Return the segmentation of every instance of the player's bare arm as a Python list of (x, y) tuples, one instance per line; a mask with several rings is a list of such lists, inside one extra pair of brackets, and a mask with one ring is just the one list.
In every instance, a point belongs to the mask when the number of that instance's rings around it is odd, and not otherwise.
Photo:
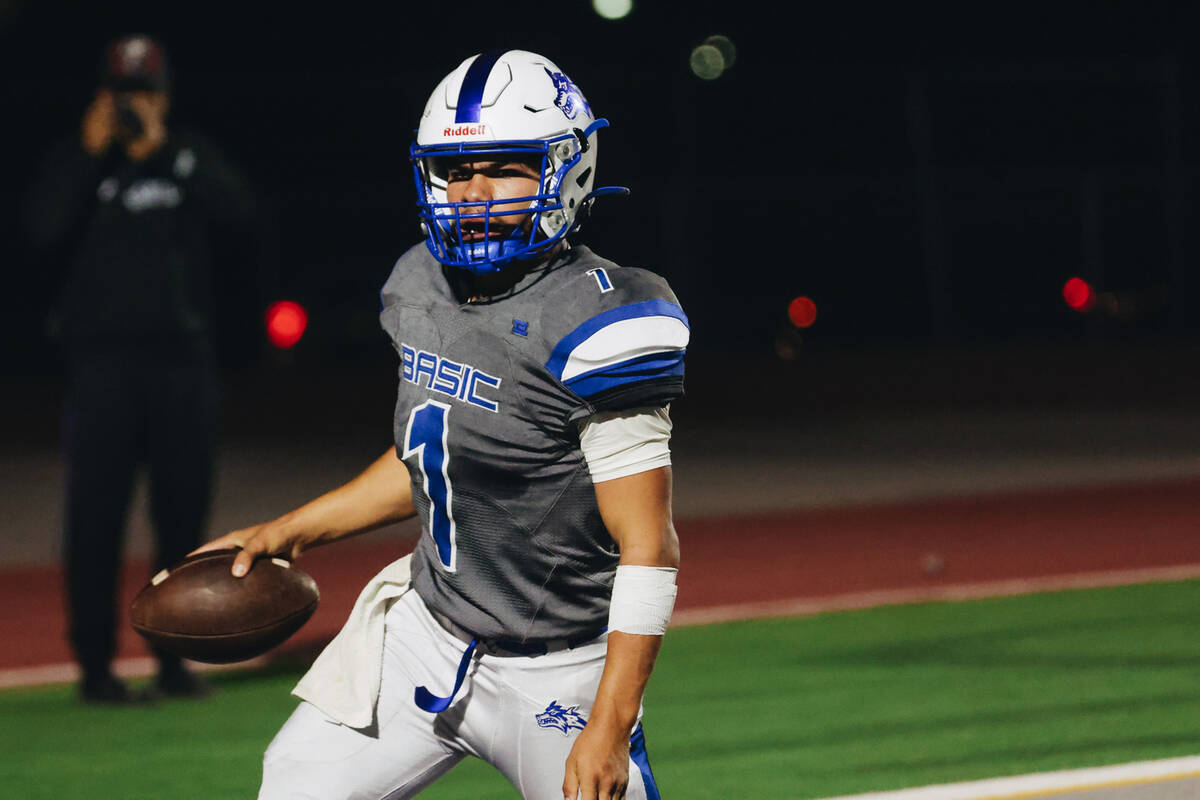
[[(629, 734), (636, 722), (638, 711), (662, 641), (662, 637), (613, 631), (609, 634), (606, 663), (588, 723), (577, 739), (566, 764), (563, 788), (565, 798), (623, 798), (628, 783)], [(652, 566), (678, 568), (679, 546), (671, 515), (672, 472), (669, 466), (652, 470), (595, 484), (598, 505), (607, 528), (620, 549), (622, 565)]]
[(409, 472), (392, 447), (351, 481), (271, 521), (231, 532), (199, 548), (195, 552), (234, 547), (240, 547), (242, 551), (235, 560), (232, 570), (234, 575), (244, 576), (256, 558), (283, 553), (294, 560), (309, 548), (373, 530), (415, 515)]

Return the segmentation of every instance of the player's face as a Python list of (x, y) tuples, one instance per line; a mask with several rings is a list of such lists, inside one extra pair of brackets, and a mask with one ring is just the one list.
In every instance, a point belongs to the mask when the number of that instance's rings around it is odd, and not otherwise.
[[(454, 160), (447, 165), (447, 200), (452, 203), (481, 203), (478, 207), (467, 205), (462, 213), (483, 213), (486, 209), (485, 204), (491, 202), (491, 215), (487, 233), (493, 238), (503, 238), (519, 227), (527, 227), (531, 219), (528, 200), (507, 204), (500, 201), (511, 198), (528, 198), (539, 193), (541, 182), (540, 159), (534, 160), (506, 160), (484, 161)], [(462, 221), (462, 235), (465, 243), (484, 239), (484, 219)]]

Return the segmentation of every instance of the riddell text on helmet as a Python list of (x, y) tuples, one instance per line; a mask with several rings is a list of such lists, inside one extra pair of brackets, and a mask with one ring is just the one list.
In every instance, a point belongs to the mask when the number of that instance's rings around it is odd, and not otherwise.
[(443, 136), (449, 136), (485, 135), (486, 130), (486, 124), (478, 124), (476, 125), (461, 125), (444, 128)]

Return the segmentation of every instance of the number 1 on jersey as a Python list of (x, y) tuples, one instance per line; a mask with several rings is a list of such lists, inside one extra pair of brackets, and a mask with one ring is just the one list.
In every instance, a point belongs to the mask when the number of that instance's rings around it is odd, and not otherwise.
[(429, 399), (410, 413), (405, 436), (403, 459), (417, 453), (423, 477), (423, 488), (430, 501), (429, 524), (441, 563), (448, 571), (455, 571), (456, 552), (455, 527), (452, 511), (452, 489), (448, 473), (448, 455), (446, 442), (448, 429), (447, 422), (450, 406)]

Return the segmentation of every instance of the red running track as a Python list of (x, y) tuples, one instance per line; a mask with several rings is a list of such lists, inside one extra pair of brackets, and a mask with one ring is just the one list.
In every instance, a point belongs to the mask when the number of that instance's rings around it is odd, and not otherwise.
[[(1200, 563), (1200, 480), (1189, 480), (934, 500), (862, 507), (681, 520), (678, 525), (683, 555), (677, 610), (789, 600), (818, 599), (847, 593), (910, 589)], [(55, 567), (0, 570), (0, 670), (70, 662), (60, 574)], [(311, 551), (298, 565), (314, 577), (322, 591), (322, 603), (311, 621), (284, 646), (288, 651), (309, 650), (328, 640), (340, 627), (363, 584), (389, 561), (407, 552), (403, 539), (373, 540), (369, 537)], [(146, 563), (130, 563), (124, 571), (122, 610), (149, 577)], [(119, 657), (145, 656), (149, 653), (126, 623), (121, 630)]]

